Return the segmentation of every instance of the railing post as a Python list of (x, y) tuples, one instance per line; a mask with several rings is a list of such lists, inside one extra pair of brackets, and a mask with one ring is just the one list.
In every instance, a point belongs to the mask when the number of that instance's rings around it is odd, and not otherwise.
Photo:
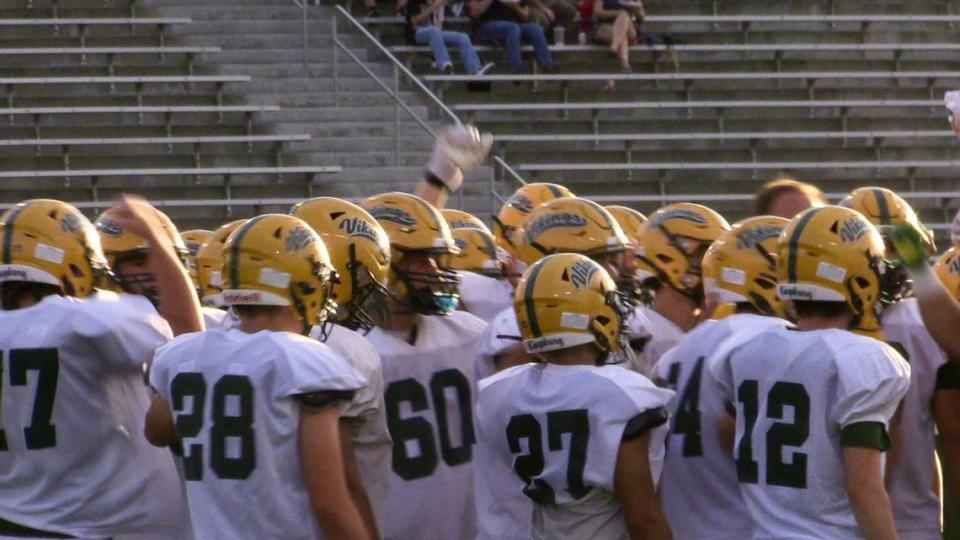
[(303, 63), (304, 79), (310, 79), (308, 63), (309, 61), (308, 28), (309, 24), (308, 13), (308, 0), (302, 0), (302, 22), (303, 26), (302, 30), (303, 46)]
[(399, 70), (395, 63), (393, 67), (393, 73), (394, 81), (393, 90), (395, 99), (394, 102), (394, 137), (395, 165), (400, 166), (399, 152), (400, 128), (400, 111), (398, 99), (400, 99), (399, 92)]
[(334, 12), (331, 21), (332, 27), (331, 31), (333, 43), (332, 51), (333, 57), (333, 86), (334, 106), (339, 106), (338, 91), (338, 52), (339, 42), (337, 34), (337, 17), (336, 12)]

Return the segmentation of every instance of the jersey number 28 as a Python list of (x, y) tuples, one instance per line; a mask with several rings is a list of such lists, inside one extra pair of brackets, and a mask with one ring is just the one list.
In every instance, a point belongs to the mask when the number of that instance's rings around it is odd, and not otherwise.
[[(247, 479), (256, 467), (255, 431), (253, 426), (254, 396), (253, 387), (248, 377), (240, 375), (224, 375), (214, 384), (211, 405), (212, 426), (209, 431), (210, 468), (220, 479)], [(205, 416), (204, 411), (207, 392), (207, 384), (202, 374), (193, 372), (182, 372), (177, 374), (171, 382), (172, 408), (179, 413), (187, 408), (187, 397), (191, 398), (191, 410), (177, 415), (176, 420), (176, 432), (181, 439), (193, 438), (199, 435), (203, 427)], [(185, 446), (183, 458), (185, 479), (189, 481), (203, 480), (203, 444), (192, 442)], [(227, 457), (227, 438), (237, 438), (239, 451), (235, 457)], [(228, 399), (236, 404), (237, 415), (227, 415)]]

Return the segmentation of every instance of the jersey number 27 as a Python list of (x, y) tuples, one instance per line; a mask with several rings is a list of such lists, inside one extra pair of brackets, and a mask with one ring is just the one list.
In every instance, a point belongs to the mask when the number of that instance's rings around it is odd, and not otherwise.
[[(7, 358), (4, 357), (4, 351), (0, 351), (0, 406), (2, 406), (2, 397), (5, 362), (8, 358), (10, 386), (28, 386), (28, 371), (36, 371), (36, 391), (34, 397), (30, 424), (23, 428), (25, 445), (28, 450), (35, 450), (54, 447), (57, 443), (56, 427), (51, 423), (59, 375), (59, 354), (56, 348), (40, 348), (36, 349), (16, 349), (8, 351)], [(8, 451), (8, 443), (5, 431), (0, 428), (0, 451)], [(2, 425), (2, 414), (0, 414), (0, 425)]]

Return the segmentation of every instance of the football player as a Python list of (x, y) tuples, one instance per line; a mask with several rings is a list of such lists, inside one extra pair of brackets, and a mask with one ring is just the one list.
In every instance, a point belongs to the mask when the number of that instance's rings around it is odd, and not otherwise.
[[(120, 212), (120, 208), (110, 208), (101, 214), (94, 223), (100, 238), (101, 245), (120, 290), (129, 294), (142, 295), (156, 305), (157, 299), (155, 284), (156, 280), (147, 263), (149, 252), (146, 239), (122, 228), (115, 216)], [(188, 251), (173, 222), (163, 212), (154, 209), (165, 233), (186, 268)]]
[(371, 314), (377, 326), (366, 336), (380, 355), (383, 365), (387, 422), (393, 445), (389, 491), (384, 504), (383, 536), (389, 539), (472, 538), (476, 525), (473, 505), (472, 468), (474, 436), (472, 406), (475, 400), (474, 369), (469, 353), (485, 323), (475, 316), (457, 309), (457, 273), (441, 266), (447, 256), (458, 252), (450, 231), (439, 211), (420, 197), (403, 193), (386, 193), (366, 199), (362, 205), (381, 225), (390, 239), (391, 257), (387, 296)]
[(747, 218), (737, 223), (712, 244), (702, 260), (705, 293), (717, 301), (736, 306), (735, 313), (719, 321), (704, 321), (684, 336), (677, 345), (662, 356), (653, 370), (654, 381), (675, 390), (677, 397), (670, 406), (671, 426), (663, 472), (665, 480), (660, 486), (663, 508), (675, 538), (694, 540), (708, 538), (719, 540), (739, 540), (753, 537), (753, 523), (740, 492), (733, 458), (728, 448), (722, 448), (714, 419), (724, 413), (726, 403), (716, 383), (703, 372), (706, 358), (730, 340), (745, 340), (770, 327), (786, 325), (782, 304), (776, 294), (777, 277), (776, 273), (777, 241), (788, 220), (771, 216)]
[(910, 367), (892, 347), (876, 339), (853, 333), (877, 334), (880, 325), (877, 315), (884, 265), (884, 243), (876, 229), (858, 212), (840, 206), (825, 206), (801, 212), (784, 230), (778, 243), (778, 296), (789, 303), (797, 319), (797, 328), (774, 325), (745, 342), (733, 342), (707, 361), (707, 370), (720, 383), (732, 422), (735, 410), (735, 456), (738, 481), (755, 524), (754, 538), (897, 538), (895, 525), (883, 477), (883, 452), (890, 448), (889, 424), (910, 383)]
[(380, 506), (387, 496), (392, 447), (386, 421), (382, 364), (379, 355), (369, 342), (355, 330), (368, 332), (374, 324), (364, 307), (381, 301), (385, 294), (390, 261), (389, 241), (384, 230), (369, 213), (353, 203), (338, 198), (318, 197), (293, 206), (291, 213), (311, 226), (324, 242), (339, 278), (332, 288), (332, 296), (337, 305), (336, 314), (323, 325), (313, 326), (310, 336), (325, 343), (350, 363), (368, 382), (341, 412), (340, 421), (341, 428), (340, 437), (350, 491), (372, 536), (376, 536), (378, 529), (377, 522), (384, 522)]
[(457, 272), (461, 280), (460, 293), (460, 300), (464, 309), (486, 321), (490, 321), (499, 313), (509, 308), (512, 302), (513, 286), (506, 278), (504, 265), (498, 256), (498, 247), (492, 234), (476, 228), (453, 228), (452, 233), (459, 252), (448, 259), (448, 266)]
[(452, 230), (460, 228), (473, 228), (482, 230), (488, 233), (491, 233), (490, 229), (481, 219), (470, 213), (458, 209), (442, 208), (441, 213), (451, 229)]
[(196, 229), (183, 231), (179, 234), (187, 250), (186, 263), (189, 275), (198, 291), (198, 298), (200, 295), (199, 286), (197, 282), (197, 269), (196, 256), (202, 244), (213, 235), (212, 231)]
[(522, 186), (515, 191), (502, 206), (497, 215), (493, 217), (494, 227), (493, 231), (498, 245), (504, 252), (503, 258), (508, 279), (512, 281), (514, 286), (525, 268), (525, 264), (518, 260), (513, 238), (516, 230), (532, 210), (541, 204), (559, 198), (571, 198), (575, 196), (568, 189), (561, 185), (549, 183), (530, 183)]
[(226, 309), (221, 297), (223, 278), (222, 266), (223, 260), (223, 246), (230, 234), (247, 220), (241, 219), (232, 221), (221, 226), (207, 239), (202, 243), (195, 258), (197, 273), (198, 294), (202, 304), (204, 317), (208, 327), (231, 327), (239, 321), (232, 312)]
[(507, 369), (481, 381), (476, 415), (478, 431), (477, 462), (477, 497), (491, 505), (490, 523), (484, 523), (485, 538), (516, 539), (532, 537), (498, 508), (504, 492), (521, 492), (533, 502), (532, 538), (571, 539), (670, 538), (670, 530), (662, 513), (655, 487), (663, 454), (664, 425), (667, 420), (666, 405), (673, 393), (656, 387), (645, 377), (617, 366), (604, 366), (607, 357), (626, 344), (620, 337), (627, 306), (607, 272), (595, 261), (579, 254), (557, 254), (546, 257), (529, 268), (522, 277), (515, 296), (515, 308), (525, 349), (539, 361)]
[(160, 304), (170, 315), (167, 323), (144, 296), (97, 292), (95, 287), (112, 278), (94, 226), (74, 207), (56, 200), (31, 200), (19, 204), (0, 217), (0, 337), (0, 390), (3, 396), (0, 427), (0, 537), (167, 539), (192, 538), (182, 488), (170, 453), (150, 446), (141, 434), (150, 397), (143, 380), (143, 367), (157, 348), (172, 337), (171, 326), (183, 333), (202, 329), (199, 307), (175, 246), (153, 208), (140, 200), (127, 198), (111, 212), (118, 225), (145, 238), (151, 253), (145, 268), (157, 275), (154, 286)]
[(731, 228), (723, 217), (708, 207), (690, 203), (676, 203), (658, 209), (643, 226), (638, 234), (636, 251), (638, 271), (643, 286), (651, 290), (654, 296), (650, 306), (640, 306), (627, 323), (632, 346), (638, 352), (634, 369), (648, 375), (660, 357), (675, 344), (705, 316), (701, 261), (710, 244)]
[(163, 399), (154, 400), (147, 422), (146, 436), (156, 445), (169, 445), (179, 438), (182, 445), (190, 515), (198, 538), (262, 539), (266, 538), (313, 539), (318, 537), (358, 539), (371, 538), (348, 491), (339, 439), (338, 410), (367, 382), (329, 347), (303, 335), (332, 312), (331, 292), (336, 276), (323, 243), (304, 221), (288, 215), (269, 214), (250, 219), (230, 235), (224, 247), (224, 303), (237, 311), (241, 323), (234, 329), (219, 328), (182, 336), (156, 352), (149, 381)]
[(616, 220), (623, 230), (634, 249), (635, 257), (626, 261), (627, 267), (623, 269), (624, 273), (631, 274), (633, 289), (631, 300), (635, 303), (649, 304), (650, 298), (646, 291), (641, 287), (640, 276), (636, 274), (637, 270), (636, 259), (636, 251), (639, 245), (639, 236), (647, 217), (638, 211), (628, 207), (615, 205), (604, 206)]
[[(531, 265), (546, 255), (558, 253), (576, 253), (586, 255), (600, 264), (611, 275), (617, 277), (617, 283), (626, 300), (633, 300), (637, 286), (633, 271), (633, 255), (630, 241), (611, 214), (595, 202), (579, 198), (559, 198), (542, 204), (531, 212), (513, 233), (513, 244), (518, 261), (525, 266)], [(497, 356), (497, 369), (503, 369), (517, 362), (525, 362), (529, 359), (523, 354)], [(616, 352), (616, 361), (634, 363), (632, 348), (625, 348)]]
[[(911, 365), (911, 384), (898, 415), (899, 420), (894, 431), (893, 445), (887, 465), (887, 483), (898, 532), (901, 538), (922, 540), (941, 537), (941, 498), (935, 437), (938, 431), (945, 450), (940, 454), (949, 461), (949, 470), (960, 470), (959, 435), (954, 427), (956, 413), (960, 410), (960, 365), (952, 364), (924, 327), (916, 301), (912, 296), (909, 278), (892, 245), (887, 241), (887, 256), (891, 260), (882, 283), (882, 300), (887, 304), (881, 316), (881, 327), (886, 340), (904, 356)], [(894, 225), (912, 227), (925, 238), (928, 254), (936, 253), (932, 233), (920, 223), (914, 211), (906, 201), (887, 188), (865, 187), (854, 190), (841, 204), (858, 211), (874, 224), (886, 241)]]

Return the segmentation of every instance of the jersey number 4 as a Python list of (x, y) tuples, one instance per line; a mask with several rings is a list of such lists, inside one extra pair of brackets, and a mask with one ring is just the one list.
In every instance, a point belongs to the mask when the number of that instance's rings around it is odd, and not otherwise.
[[(211, 405), (212, 426), (209, 431), (209, 452), (210, 467), (219, 479), (247, 479), (256, 466), (255, 432), (253, 427), (254, 395), (253, 387), (248, 377), (240, 375), (224, 375), (214, 384)], [(197, 437), (202, 430), (205, 417), (204, 411), (207, 392), (207, 384), (202, 374), (193, 372), (181, 372), (175, 376), (171, 383), (172, 408), (177, 412), (186, 411), (188, 396), (191, 402), (190, 411), (176, 416), (176, 432), (181, 439)], [(189, 481), (203, 480), (203, 444), (192, 443), (185, 445), (183, 458), (185, 479)], [(238, 441), (236, 455), (228, 458), (227, 451), (228, 437)], [(228, 400), (233, 403), (237, 414), (227, 415)]]
[(683, 457), (699, 457), (703, 455), (701, 432), (701, 416), (699, 406), (701, 379), (703, 369), (704, 357), (700, 356), (697, 360), (686, 384), (681, 393), (677, 387), (681, 376), (681, 366), (679, 362), (671, 365), (669, 370), (667, 384), (679, 394), (679, 400), (671, 428), (671, 435), (683, 435), (682, 452)]
[[(56, 428), (51, 422), (59, 375), (59, 357), (57, 349), (45, 348), (41, 349), (16, 349), (8, 351), (9, 369), (9, 386), (28, 386), (28, 372), (36, 370), (36, 391), (34, 397), (30, 425), (23, 428), (25, 443), (27, 450), (34, 450), (54, 447), (57, 443)], [(2, 403), (3, 381), (5, 362), (3, 351), (0, 351), (0, 407)], [(0, 451), (8, 451), (8, 443), (5, 431), (0, 428)]]
[[(434, 428), (430, 421), (422, 416), (400, 417), (400, 404), (406, 402), (413, 413), (429, 409), (427, 389), (415, 379), (403, 379), (391, 383), (385, 390), (385, 405), (389, 432), (393, 439), (392, 470), (404, 480), (412, 480), (432, 475), (438, 464), (438, 454), (436, 441), (439, 437), (439, 453), (445, 463), (451, 467), (470, 462), (472, 458), (472, 445), (475, 441), (471, 404), (471, 389), (466, 376), (456, 368), (434, 372), (429, 382), (430, 398), (433, 405), (438, 437), (434, 437)], [(455, 394), (462, 433), (459, 446), (454, 446), (450, 431), (446, 398), (448, 390)], [(410, 455), (407, 444), (415, 441), (419, 450), (418, 456)]]
[[(805, 489), (807, 484), (807, 454), (795, 451), (789, 463), (784, 460), (784, 447), (801, 447), (809, 437), (810, 423), (810, 397), (804, 386), (794, 382), (776, 381), (766, 395), (766, 413), (768, 419), (783, 420), (787, 407), (792, 409), (792, 421), (772, 423), (766, 433), (766, 484), (801, 489)], [(758, 380), (744, 380), (737, 389), (737, 400), (742, 406), (744, 430), (737, 449), (736, 460), (738, 478), (741, 483), (759, 483), (759, 463), (753, 459), (753, 433), (759, 414), (760, 387)]]
[[(519, 455), (522, 451), (521, 441), (525, 440), (529, 452), (514, 459), (514, 471), (526, 484), (522, 491), (537, 504), (555, 504), (555, 491), (545, 480), (536, 477), (543, 473), (545, 466), (544, 444), (541, 424), (531, 413), (511, 417), (506, 429), (507, 440), (511, 453)], [(547, 447), (549, 451), (559, 451), (563, 449), (564, 435), (569, 435), (569, 449), (567, 463), (567, 491), (573, 499), (580, 499), (591, 490), (584, 483), (583, 477), (586, 461), (590, 430), (588, 410), (584, 409), (556, 411), (547, 413)]]

